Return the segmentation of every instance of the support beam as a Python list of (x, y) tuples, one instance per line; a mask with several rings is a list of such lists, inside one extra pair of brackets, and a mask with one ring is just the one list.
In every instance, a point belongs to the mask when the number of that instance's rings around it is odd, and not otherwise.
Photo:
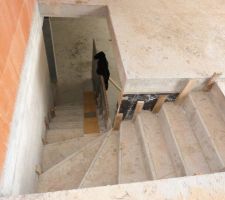
[(163, 105), (166, 100), (168, 95), (160, 95), (152, 111), (154, 113), (158, 113), (161, 109)]
[(217, 73), (215, 72), (208, 80), (205, 85), (203, 89), (205, 91), (210, 91), (211, 90), (213, 85), (219, 77), (220, 75), (221, 77), (222, 73)]
[(193, 89), (195, 86), (197, 82), (196, 80), (189, 80), (185, 87), (178, 96), (175, 102), (175, 104), (179, 105), (180, 104), (183, 102), (188, 95)]
[(113, 129), (114, 130), (119, 130), (120, 128), (121, 123), (123, 118), (123, 113), (117, 113), (117, 114), (115, 118)]
[(133, 119), (134, 121), (136, 117), (142, 110), (144, 105), (144, 101), (138, 101), (136, 105), (135, 110), (133, 115)]

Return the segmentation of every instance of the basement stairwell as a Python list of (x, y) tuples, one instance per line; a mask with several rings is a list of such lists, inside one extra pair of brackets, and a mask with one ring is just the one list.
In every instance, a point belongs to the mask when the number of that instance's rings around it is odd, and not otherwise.
[(199, 91), (192, 91), (180, 106), (172, 102), (165, 102), (158, 114), (150, 111), (142, 111), (132, 120), (126, 120), (121, 123), (119, 132), (112, 129), (104, 133), (88, 134), (84, 135), (81, 131), (82, 127), (81, 108), (74, 106), (62, 106), (56, 107), (55, 116), (49, 126), (46, 137), (47, 144), (44, 146), (42, 163), (43, 171), (39, 178), (39, 185), (37, 191), (40, 193), (91, 187), (111, 185), (125, 183), (138, 182), (186, 176), (191, 176), (214, 173), (223, 171), (225, 167), (225, 133), (224, 112), (218, 105), (225, 105), (225, 97), (219, 86), (215, 84), (210, 92)]

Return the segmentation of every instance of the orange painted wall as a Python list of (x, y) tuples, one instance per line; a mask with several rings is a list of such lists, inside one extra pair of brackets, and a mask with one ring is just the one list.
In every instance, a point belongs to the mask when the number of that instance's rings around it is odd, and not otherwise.
[(36, 0), (0, 0), (0, 94), (0, 159), (0, 173), (3, 166), (6, 153), (7, 149), (7, 142), (9, 134), (10, 124), (12, 118), (20, 77), (21, 70), (23, 63), (25, 55), (25, 51), (28, 41), (32, 18), (34, 10), (34, 7)]

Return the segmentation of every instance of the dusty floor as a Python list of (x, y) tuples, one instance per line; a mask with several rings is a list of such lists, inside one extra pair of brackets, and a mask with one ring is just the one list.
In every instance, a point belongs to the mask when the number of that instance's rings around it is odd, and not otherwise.
[[(109, 66), (112, 78), (120, 85), (118, 73), (115, 64), (112, 47), (111, 46), (111, 38), (109, 33), (107, 24), (106, 19), (102, 18), (84, 17), (86, 18), (52, 18), (51, 23), (53, 35), (53, 40), (55, 52), (56, 59), (56, 63), (58, 78), (58, 91), (57, 104), (73, 103), (77, 102), (78, 103), (82, 102), (83, 91), (92, 90), (91, 81), (92, 52), (92, 42), (95, 38), (97, 49), (99, 51), (103, 50), (106, 54), (109, 62)], [(118, 92), (111, 83), (109, 85), (108, 98), (111, 109), (110, 115), (112, 116), (115, 110), (116, 100), (117, 100)]]

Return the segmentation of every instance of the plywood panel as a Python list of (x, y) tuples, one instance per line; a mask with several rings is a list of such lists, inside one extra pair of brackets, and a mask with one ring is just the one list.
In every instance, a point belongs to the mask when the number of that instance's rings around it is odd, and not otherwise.
[(92, 118), (84, 118), (84, 133), (86, 134), (99, 133), (99, 128), (98, 121), (96, 117)]
[(99, 132), (99, 128), (97, 116), (96, 111), (96, 106), (95, 93), (91, 91), (87, 91), (89, 92), (84, 92), (84, 133), (86, 134), (97, 133)]

